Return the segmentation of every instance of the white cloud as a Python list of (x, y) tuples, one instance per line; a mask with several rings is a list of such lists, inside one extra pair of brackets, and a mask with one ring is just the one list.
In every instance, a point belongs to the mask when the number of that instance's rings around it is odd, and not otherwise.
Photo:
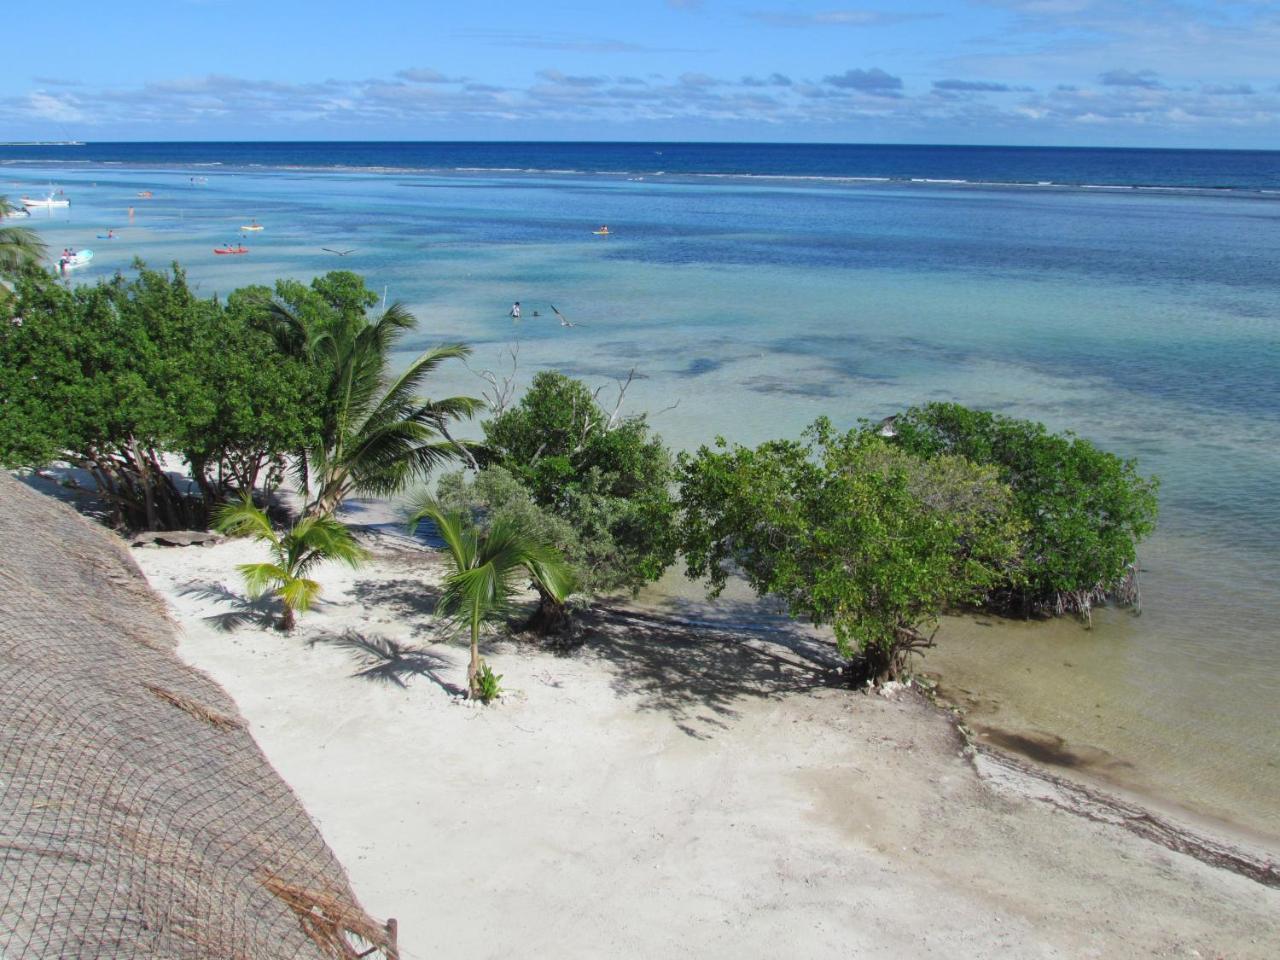
[(819, 137), (843, 138), (874, 120), (881, 131), (974, 130), (974, 136), (999, 140), (1001, 130), (1042, 131), (1044, 139), (1081, 124), (1132, 130), (1186, 131), (1245, 128), (1280, 131), (1280, 91), (1261, 81), (1166, 83), (1139, 70), (1110, 71), (1111, 86), (1101, 82), (1048, 85), (1039, 93), (1001, 79), (956, 79), (943, 76), (909, 89), (902, 76), (881, 67), (852, 68), (817, 79), (775, 73), (734, 79), (705, 72), (641, 77), (570, 73), (546, 66), (523, 83), (490, 84), (474, 78), (411, 80), (408, 75), (429, 68), (407, 68), (379, 78), (286, 83), (215, 74), (158, 80), (134, 87), (39, 90), (0, 100), (0, 125), (10, 128), (74, 124), (74, 134), (88, 138), (96, 128), (127, 136), (180, 138), (185, 130), (237, 130), (237, 136), (331, 135), (340, 138), (374, 130), (425, 133), (471, 124), (526, 122), (542, 126), (592, 124), (618, 135), (643, 123), (734, 125), (746, 130), (783, 126)]
[(933, 18), (937, 14), (899, 13), (864, 9), (850, 10), (846, 9), (803, 13), (792, 11), (749, 11), (744, 16), (772, 26), (797, 28), (842, 26), (847, 27), (874, 27), (894, 25), (917, 20)]
[(73, 103), (66, 98), (54, 96), (42, 91), (36, 91), (29, 94), (27, 98), (28, 109), (32, 116), (38, 119), (60, 122), (82, 122), (87, 119), (85, 113)]

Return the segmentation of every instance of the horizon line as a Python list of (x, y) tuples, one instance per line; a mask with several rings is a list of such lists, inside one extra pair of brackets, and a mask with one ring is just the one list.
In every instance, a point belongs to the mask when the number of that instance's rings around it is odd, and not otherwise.
[(1065, 150), (1255, 153), (1280, 153), (1280, 147), (1233, 147), (1057, 144), (1053, 143), (1028, 144), (961, 142), (839, 141), (813, 140), (679, 140), (665, 139), (605, 140), (567, 139), (373, 139), (359, 138), (337, 139), (159, 139), (85, 140), (68, 138), (64, 140), (0, 141), (0, 147), (79, 146), (134, 144), (340, 144), (469, 144), (548, 145), (610, 145), (621, 146), (644, 145), (762, 146), (894, 147), (899, 148), (948, 148), (1034, 150), (1044, 149)]

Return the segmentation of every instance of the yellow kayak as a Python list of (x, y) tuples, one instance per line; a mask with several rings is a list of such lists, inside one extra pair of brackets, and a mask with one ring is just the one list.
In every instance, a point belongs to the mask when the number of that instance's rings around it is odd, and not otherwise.
[(593, 234), (603, 236), (611, 235), (611, 231), (607, 229), (602, 229), (593, 231)]
[(263, 225), (256, 224), (256, 222), (249, 225), (242, 225), (240, 229), (244, 231), (260, 231), (264, 229)]

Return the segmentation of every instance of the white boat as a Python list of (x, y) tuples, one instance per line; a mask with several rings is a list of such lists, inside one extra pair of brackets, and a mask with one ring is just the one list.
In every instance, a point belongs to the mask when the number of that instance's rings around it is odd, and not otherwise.
[(93, 250), (88, 249), (73, 251), (60, 257), (58, 262), (60, 270), (64, 271), (84, 266), (90, 263), (94, 256)]
[(65, 208), (70, 206), (70, 200), (67, 198), (60, 198), (51, 193), (47, 197), (34, 199), (26, 197), (20, 198), (20, 203), (27, 208), (37, 207), (42, 208)]

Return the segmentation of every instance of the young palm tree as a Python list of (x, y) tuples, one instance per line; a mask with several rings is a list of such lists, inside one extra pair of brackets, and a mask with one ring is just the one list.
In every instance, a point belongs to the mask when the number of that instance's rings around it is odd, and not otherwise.
[[(0, 275), (11, 274), (31, 265), (39, 263), (46, 254), (46, 247), (35, 232), (27, 228), (13, 227), (0, 227)], [(0, 195), (0, 219), (15, 208), (6, 199)]]
[(468, 692), (473, 699), (479, 695), (479, 675), (481, 670), (478, 643), (482, 625), (506, 614), (521, 581), (531, 579), (539, 591), (561, 602), (575, 589), (570, 568), (554, 548), (531, 535), (517, 523), (503, 519), (496, 520), (484, 535), (466, 513), (444, 510), (431, 499), (419, 503), (410, 520), (411, 532), (424, 519), (432, 520), (448, 546), (453, 568), (445, 582), (445, 590), (437, 608), (439, 613), (468, 628), (470, 635), (470, 661), (468, 669)]
[(388, 495), (401, 490), (411, 479), (424, 477), (434, 468), (453, 459), (472, 459), (471, 444), (451, 437), (449, 423), (474, 415), (482, 406), (482, 400), (461, 396), (432, 401), (417, 395), (422, 384), (445, 360), (466, 358), (470, 349), (460, 344), (439, 346), (422, 353), (396, 378), (388, 375), (390, 356), (399, 337), (416, 326), (416, 319), (401, 304), (393, 304), (372, 322), (343, 326), (310, 337), (305, 353), (328, 371), (322, 426), (317, 439), (299, 460), (300, 485), (308, 498), (307, 515), (332, 515), (347, 497), (357, 494)]
[(272, 555), (270, 562), (241, 564), (238, 568), (244, 579), (249, 594), (255, 598), (269, 591), (279, 597), (284, 608), (278, 627), (283, 632), (294, 628), (297, 612), (306, 612), (319, 595), (320, 585), (305, 575), (316, 565), (332, 559), (355, 567), (368, 556), (345, 526), (330, 516), (305, 517), (281, 534), (274, 530), (266, 514), (247, 498), (243, 501), (224, 505), (216, 513), (215, 528), (231, 536), (250, 536), (269, 545)]

